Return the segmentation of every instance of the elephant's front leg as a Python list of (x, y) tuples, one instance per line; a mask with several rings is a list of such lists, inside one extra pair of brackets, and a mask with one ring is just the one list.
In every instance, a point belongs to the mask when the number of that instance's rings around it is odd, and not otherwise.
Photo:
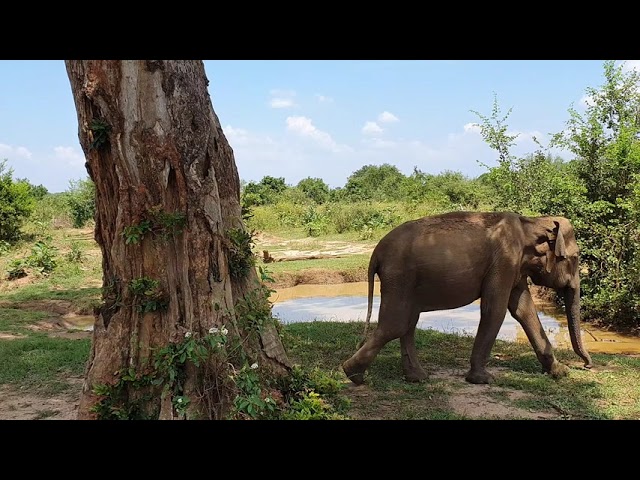
[(403, 372), (407, 381), (412, 382), (419, 382), (427, 379), (429, 377), (420, 364), (417, 355), (415, 343), (415, 330), (420, 313), (416, 313), (414, 317), (410, 320), (410, 324), (408, 332), (400, 338), (401, 350)]
[(554, 355), (552, 346), (545, 333), (538, 316), (536, 307), (531, 296), (526, 279), (524, 277), (511, 294), (508, 307), (511, 314), (522, 326), (535, 352), (538, 359), (546, 372), (557, 378), (568, 374), (568, 367), (558, 362)]
[(471, 367), (465, 378), (468, 382), (476, 384), (487, 384), (494, 382), (494, 377), (486, 369), (486, 365), (488, 361), (490, 352), (493, 346), (506, 315), (510, 292), (510, 288), (497, 280), (483, 290), (481, 301), (481, 317), (471, 354)]

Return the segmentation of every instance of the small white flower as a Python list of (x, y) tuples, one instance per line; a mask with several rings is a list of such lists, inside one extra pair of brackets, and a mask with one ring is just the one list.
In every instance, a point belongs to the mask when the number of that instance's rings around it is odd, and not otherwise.
[(254, 363), (249, 367), (252, 369), (257, 369), (258, 367), (258, 363)]
[(185, 338), (190, 338), (192, 335), (192, 333), (190, 332), (186, 332), (185, 334)]
[(183, 399), (182, 398), (178, 398), (177, 401), (178, 403), (182, 403), (183, 401)]
[(215, 334), (219, 332), (219, 329), (217, 327), (213, 327), (209, 329), (209, 334)]
[(221, 332), (223, 335), (227, 335), (228, 331), (226, 327), (223, 327), (221, 331)]

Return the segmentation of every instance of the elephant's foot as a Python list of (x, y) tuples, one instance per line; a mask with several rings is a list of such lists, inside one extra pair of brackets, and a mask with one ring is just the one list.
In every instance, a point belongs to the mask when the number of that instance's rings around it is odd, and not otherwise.
[(557, 361), (555, 361), (551, 366), (548, 371), (549, 374), (554, 378), (560, 378), (566, 376), (569, 372), (569, 368), (565, 365)]
[(415, 383), (424, 381), (428, 379), (428, 375), (420, 365), (412, 365), (410, 366), (405, 364), (403, 367), (403, 371), (406, 381), (410, 382)]
[(342, 366), (343, 370), (348, 378), (357, 385), (360, 385), (364, 383), (364, 374), (366, 369), (356, 364), (351, 359), (344, 362)]
[(470, 370), (467, 374), (465, 378), (466, 381), (473, 384), (489, 384), (494, 382), (495, 380), (494, 376), (489, 373), (488, 371), (484, 370)]

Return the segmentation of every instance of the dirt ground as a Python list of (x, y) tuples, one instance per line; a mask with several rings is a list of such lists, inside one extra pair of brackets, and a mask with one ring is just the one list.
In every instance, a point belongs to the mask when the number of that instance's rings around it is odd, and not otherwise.
[[(457, 413), (470, 418), (489, 418), (504, 419), (515, 418), (544, 419), (559, 418), (560, 414), (556, 415), (515, 408), (508, 403), (522, 393), (488, 385), (474, 385), (466, 383), (461, 372), (440, 371), (432, 373), (433, 377), (446, 381), (451, 386), (449, 394), (449, 407)], [(68, 378), (72, 387), (68, 392), (55, 396), (43, 397), (5, 385), (0, 387), (0, 420), (68, 420), (75, 419), (82, 385), (82, 378)], [(70, 338), (86, 338), (91, 336), (92, 317), (71, 310), (71, 302), (53, 300), (21, 303), (20, 308), (51, 312), (50, 318), (32, 327), (37, 330), (46, 331), (51, 336)], [(369, 253), (374, 245), (355, 245), (337, 241), (319, 242), (315, 239), (286, 240), (259, 234), (256, 245), (270, 245), (274, 258), (322, 255), (343, 255)], [(338, 283), (366, 280), (365, 271), (355, 276), (324, 269), (307, 269), (294, 276), (280, 279), (277, 284), (278, 288), (303, 283)], [(366, 385), (355, 387), (345, 377), (345, 393), (352, 398), (363, 398), (373, 394)], [(371, 418), (383, 419), (392, 418), (394, 412), (393, 405), (380, 404), (379, 409)], [(0, 333), (0, 341), (10, 341), (20, 337)], [(508, 399), (504, 404), (497, 397)], [(313, 245), (312, 249), (303, 249), (307, 245)]]

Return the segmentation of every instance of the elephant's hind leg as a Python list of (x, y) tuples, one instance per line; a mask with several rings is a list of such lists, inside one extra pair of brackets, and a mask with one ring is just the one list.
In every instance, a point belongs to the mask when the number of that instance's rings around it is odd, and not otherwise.
[(364, 374), (379, 352), (389, 340), (379, 333), (379, 328), (377, 328), (372, 335), (352, 357), (345, 361), (342, 366), (343, 370), (349, 379), (355, 384), (359, 385), (364, 383)]
[(428, 375), (419, 363), (415, 343), (415, 330), (419, 317), (419, 312), (416, 312), (412, 317), (409, 323), (409, 330), (400, 338), (403, 372), (407, 381), (412, 382), (419, 382), (427, 379)]
[(362, 346), (351, 358), (344, 362), (342, 366), (345, 373), (350, 380), (357, 384), (364, 384), (364, 374), (380, 351), (389, 341), (402, 337), (408, 332), (410, 321), (414, 319), (411, 315), (411, 307), (409, 302), (405, 301), (390, 300), (382, 298), (379, 313), (378, 325), (370, 338), (368, 338)]

